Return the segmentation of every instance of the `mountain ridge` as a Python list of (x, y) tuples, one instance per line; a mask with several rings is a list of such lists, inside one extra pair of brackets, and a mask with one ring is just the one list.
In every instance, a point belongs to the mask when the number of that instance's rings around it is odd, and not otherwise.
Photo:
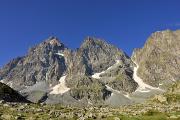
[[(153, 95), (162, 93), (162, 89), (166, 89), (164, 84), (160, 83), (163, 81), (168, 81), (171, 85), (171, 81), (162, 79), (152, 83), (151, 77), (160, 76), (157, 70), (155, 74), (151, 74), (153, 65), (161, 67), (161, 64), (169, 64), (166, 60), (170, 61), (175, 58), (178, 62), (179, 49), (178, 44), (180, 33), (167, 30), (160, 32), (155, 32), (150, 36), (142, 49), (135, 49), (131, 58), (123, 51), (117, 47), (108, 43), (104, 40), (98, 38), (90, 37), (85, 38), (80, 47), (76, 50), (72, 50), (67, 47), (56, 37), (51, 37), (39, 44), (29, 49), (27, 55), (14, 59), (4, 66), (0, 71), (0, 76), (1, 80), (25, 96), (27, 96), (27, 99), (33, 102), (44, 102), (50, 104), (59, 103), (69, 105), (87, 105), (91, 104), (96, 105), (100, 104), (114, 106), (137, 103), (142, 102)], [(152, 62), (150, 61), (154, 59), (160, 62), (156, 64), (155, 62), (150, 64), (151, 67), (146, 67), (144, 63)], [(170, 75), (178, 78), (179, 74), (173, 70)], [(174, 67), (172, 69), (178, 70), (177, 63), (171, 63)], [(161, 56), (165, 53), (174, 57), (166, 59), (167, 56)], [(150, 71), (147, 78), (150, 78), (145, 80), (146, 71)], [(142, 89), (137, 91), (139, 85)], [(137, 66), (137, 72), (134, 70)], [(155, 59), (151, 57), (155, 55)], [(165, 40), (165, 43), (161, 42)], [(176, 56), (172, 55), (176, 53)], [(172, 46), (176, 47), (171, 48)]]

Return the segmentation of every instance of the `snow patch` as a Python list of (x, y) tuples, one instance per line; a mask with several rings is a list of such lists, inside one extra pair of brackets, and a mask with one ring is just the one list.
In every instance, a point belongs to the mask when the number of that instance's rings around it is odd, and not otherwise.
[(94, 105), (89, 101), (88, 99), (88, 104), (90, 105)]
[(10, 81), (7, 83), (4, 82), (4, 79), (0, 80), (0, 82), (5, 84), (9, 86), (10, 87), (14, 86), (13, 85), (13, 83), (14, 82)]
[(71, 89), (66, 86), (66, 81), (65, 80), (66, 76), (62, 76), (59, 81), (60, 83), (56, 85), (53, 87), (51, 92), (49, 93), (52, 94), (63, 94)]
[(62, 53), (54, 53), (60, 56), (63, 56), (64, 58), (64, 54)]
[(10, 82), (7, 83), (8, 86), (12, 88), (13, 84), (11, 80)]
[(4, 79), (3, 79), (1, 80), (0, 81), (2, 83), (4, 83)]
[(99, 73), (95, 73), (95, 74), (91, 76), (96, 79), (100, 79), (101, 78), (100, 75), (106, 72), (104, 71), (103, 71)]
[(159, 83), (159, 86), (162, 86), (163, 84), (164, 83)]
[(115, 95), (113, 94), (115, 93), (111, 93), (111, 96)]
[(101, 78), (100, 75), (111, 69), (116, 66), (120, 63), (120, 60), (116, 60), (116, 63), (108, 68), (106, 68), (108, 69), (99, 73), (95, 73), (91, 76), (96, 79), (100, 79)]
[(122, 94), (124, 96), (129, 99), (131, 99), (129, 95), (130, 94), (124, 94), (120, 91), (114, 89), (107, 85), (105, 85), (107, 89), (108, 90), (112, 92), (111, 95), (112, 97), (114, 94), (115, 93)]
[(176, 81), (174, 78), (171, 80), (175, 82)]
[(113, 92), (120, 93), (120, 91), (116, 90), (115, 90), (107, 85), (105, 85), (107, 89), (108, 90)]
[(116, 66), (120, 63), (120, 60), (116, 60), (116, 63), (108, 68), (107, 70), (109, 70)]
[(47, 82), (48, 80), (48, 74), (46, 72), (46, 77), (45, 78)]
[(124, 94), (124, 96), (130, 99), (131, 99), (129, 95), (130, 94)]
[(150, 92), (150, 90), (162, 90), (159, 88), (157, 88), (149, 85), (143, 82), (143, 81), (137, 74), (137, 73), (139, 66), (135, 61), (133, 61), (136, 65), (136, 67), (134, 67), (133, 80), (134, 78), (135, 82), (137, 82), (139, 86), (136, 90), (136, 91), (143, 92)]
[[(100, 79), (101, 77), (99, 76), (107, 71), (112, 69), (117, 66), (120, 62), (120, 60), (116, 60), (116, 63), (111, 66), (108, 68), (106, 68), (108, 69), (99, 73), (95, 73), (95, 74), (91, 76), (96, 79)], [(115, 95), (113, 94), (116, 93), (124, 95), (126, 98), (131, 99), (129, 95), (130, 94), (124, 94), (120, 91), (114, 89), (107, 85), (105, 85), (107, 90), (108, 90), (112, 92), (111, 95), (111, 96)]]

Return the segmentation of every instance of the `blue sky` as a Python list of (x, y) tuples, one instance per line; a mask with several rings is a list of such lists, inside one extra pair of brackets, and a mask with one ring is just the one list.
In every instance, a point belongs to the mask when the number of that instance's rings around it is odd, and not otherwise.
[(30, 47), (41, 42), (50, 36), (56, 36), (65, 44), (70, 48), (74, 49), (79, 47), (83, 40), (87, 36), (92, 36), (105, 39), (106, 41), (115, 45), (125, 51), (129, 55), (131, 55), (133, 49), (138, 47), (142, 47), (144, 43), (151, 33), (157, 31), (167, 29), (172, 29), (174, 30), (180, 28), (180, 0), (0, 0), (0, 67), (1, 67), (10, 60), (15, 57), (25, 55)]

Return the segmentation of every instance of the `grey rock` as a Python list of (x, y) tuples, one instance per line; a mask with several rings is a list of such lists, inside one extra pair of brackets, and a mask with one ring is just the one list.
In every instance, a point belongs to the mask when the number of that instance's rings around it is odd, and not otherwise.
[(160, 83), (161, 84), (163, 84), (159, 87), (164, 87), (164, 89), (166, 89), (168, 84), (172, 84), (173, 80), (174, 81), (180, 80), (180, 54), (180, 30), (173, 31), (169, 30), (165, 30), (165, 31), (156, 32), (151, 35), (148, 39), (143, 48), (139, 49), (135, 49), (132, 56), (132, 59), (139, 65), (138, 74), (143, 80), (146, 83), (151, 85), (155, 87), (158, 87)]
[(34, 103), (39, 103), (44, 102), (47, 98), (47, 93), (42, 91), (34, 91), (27, 93), (27, 94), (26, 98), (30, 101), (32, 101)]
[[(120, 49), (108, 43), (103, 40), (91, 37), (86, 38), (82, 44), (78, 49), (73, 51), (69, 49), (55, 37), (50, 37), (50, 38), (39, 44), (29, 49), (28, 53), (25, 56), (16, 58), (11, 61), (0, 70), (0, 77), (3, 81), (5, 83), (9, 85), (13, 88), (18, 91), (29, 100), (36, 103), (42, 103), (53, 104), (58, 103), (66, 105), (86, 106), (89, 105), (104, 105), (108, 103), (110, 105), (114, 104), (117, 100), (117, 98), (122, 98), (122, 102), (118, 102), (118, 104), (132, 103), (129, 99), (123, 97), (123, 94), (118, 94), (113, 99), (111, 96), (112, 91), (107, 90), (106, 85), (110, 86), (113, 89), (119, 91), (123, 93), (127, 93), (131, 94), (135, 91), (138, 85), (133, 79), (133, 68), (134, 64), (128, 56)], [(60, 78), (65, 75), (67, 76), (65, 80), (66, 86), (70, 88), (70, 90), (62, 95), (60, 94), (55, 95), (50, 93), (53, 87), (59, 83)], [(107, 71), (103, 74), (102, 74), (100, 79), (95, 79), (91, 76), (96, 73), (102, 72), (103, 71)], [(117, 65), (115, 64), (118, 59), (120, 61)], [(112, 66), (108, 71), (107, 69)]]

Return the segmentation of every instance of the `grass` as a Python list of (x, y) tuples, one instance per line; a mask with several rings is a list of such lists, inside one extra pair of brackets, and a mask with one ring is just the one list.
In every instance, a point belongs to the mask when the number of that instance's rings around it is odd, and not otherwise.
[[(80, 108), (67, 108), (60, 105), (48, 105), (42, 106), (38, 104), (29, 104), (23, 109), (28, 111), (19, 111), (16, 109), (20, 106), (13, 106), (5, 107), (1, 105), (0, 108), (0, 116), (3, 115), (11, 120), (15, 120), (15, 117), (19, 116), (20, 113), (20, 119), (22, 120), (26, 119), (39, 120), (50, 120), (48, 119), (57, 120), (75, 120), (79, 117), (75, 116), (74, 116), (71, 118), (64, 117), (60, 118), (59, 115), (56, 115), (57, 110), (58, 111), (61, 113), (67, 113), (67, 114), (73, 111), (79, 112)], [(169, 116), (176, 115), (174, 116), (180, 115), (180, 112), (170, 113), (163, 113), (153, 109), (151, 109), (146, 112), (139, 115), (123, 115), (117, 112), (110, 116), (105, 117), (101, 118), (103, 120), (114, 120), (115, 117), (120, 118), (120, 120), (178, 120), (178, 118), (176, 119), (170, 119)], [(33, 110), (31, 109), (37, 109), (39, 108), (44, 110), (40, 112), (31, 111)], [(50, 114), (47, 112), (53, 109), (54, 109), (55, 111), (54, 113)], [(7, 120), (6, 118), (0, 117), (0, 120)], [(88, 118), (85, 120), (92, 120), (95, 118)], [(95, 113), (101, 112), (99, 111), (92, 111)], [(99, 118), (97, 117), (98, 120)]]
[[(63, 117), (62, 118), (63, 114), (67, 115), (70, 113), (80, 113), (85, 114), (90, 111), (89, 109), (85, 110), (84, 108), (72, 107), (65, 107), (59, 104), (55, 105), (43, 105), (43, 106), (39, 104), (20, 104), (5, 106), (4, 104), (0, 104), (0, 120), (14, 120), (18, 118), (19, 116), (19, 120), (51, 120), (76, 120), (80, 117), (74, 114), (71, 118)], [(167, 97), (168, 103), (168, 105), (171, 105), (171, 102), (174, 107), (168, 112), (161, 112), (155, 109), (149, 109), (147, 112), (138, 114), (139, 115), (133, 115), (134, 111), (139, 111), (145, 107), (143, 104), (131, 106), (127, 106), (129, 107), (127, 108), (132, 110), (127, 114), (126, 110), (125, 112), (119, 112), (121, 108), (117, 109), (113, 112), (110, 107), (108, 110), (114, 114), (110, 114), (104, 116), (106, 117), (98, 118), (99, 113), (106, 114), (101, 111), (100, 107), (97, 107), (91, 111), (97, 118), (97, 119), (104, 120), (114, 120), (115, 117), (120, 118), (120, 120), (180, 120), (180, 113), (179, 108), (175, 105), (179, 104), (180, 100), (180, 94), (178, 93), (179, 87), (179, 83), (175, 83), (172, 87), (171, 91), (164, 93), (164, 96)], [(94, 92), (98, 92), (100, 88), (98, 85), (94, 84), (90, 85), (92, 86), (83, 86), (81, 87), (86, 87), (89, 92), (90, 90), (90, 93)], [(154, 103), (148, 104), (152, 108), (157, 107), (157, 103), (152, 102)], [(24, 106), (24, 110), (19, 110), (19, 109), (22, 105)], [(88, 118), (85, 120), (92, 120), (95, 118)], [(158, 105), (165, 106), (166, 106), (166, 104), (160, 104)], [(42, 109), (39, 112), (38, 109)], [(161, 109), (164, 108), (163, 106)]]
[(180, 102), (180, 94), (168, 93), (164, 95), (167, 99), (168, 104), (169, 103), (176, 102)]

